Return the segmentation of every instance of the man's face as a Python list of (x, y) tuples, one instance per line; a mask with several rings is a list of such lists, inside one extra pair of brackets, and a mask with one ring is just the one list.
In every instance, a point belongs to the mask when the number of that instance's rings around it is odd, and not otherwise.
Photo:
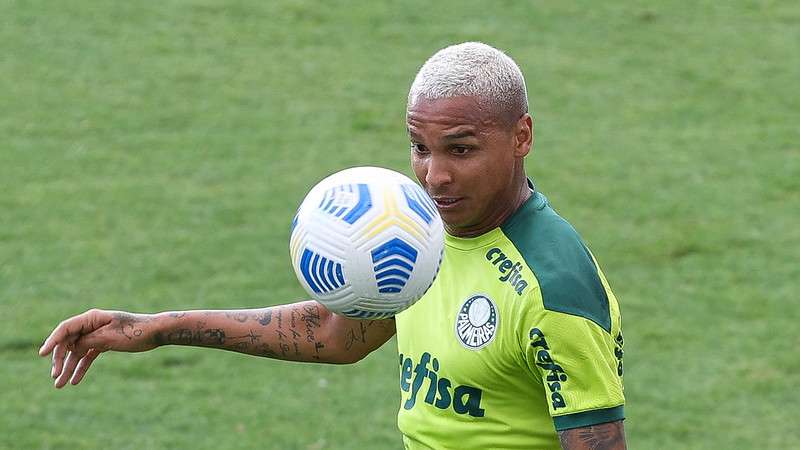
[[(483, 108), (475, 97), (455, 97), (436, 100), (419, 99), (408, 107), (407, 124), (411, 145), (411, 157), (412, 167), (419, 181), (433, 199), (450, 233), (459, 236), (472, 236), (481, 234), (499, 225), (518, 204), (519, 180), (512, 175), (522, 173), (522, 159), (530, 148), (530, 116), (526, 115), (515, 125), (503, 124), (496, 112)], [(527, 142), (524, 130), (519, 130), (527, 122)]]

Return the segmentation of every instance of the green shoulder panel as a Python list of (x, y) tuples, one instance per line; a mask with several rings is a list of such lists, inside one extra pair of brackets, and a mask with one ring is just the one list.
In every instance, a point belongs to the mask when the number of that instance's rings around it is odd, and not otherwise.
[(548, 310), (579, 316), (591, 320), (610, 333), (611, 323), (608, 298), (591, 255), (578, 234), (570, 224), (556, 213), (549, 205), (545, 196), (537, 192), (500, 227), (515, 246), (534, 273), (539, 283), (544, 306)]

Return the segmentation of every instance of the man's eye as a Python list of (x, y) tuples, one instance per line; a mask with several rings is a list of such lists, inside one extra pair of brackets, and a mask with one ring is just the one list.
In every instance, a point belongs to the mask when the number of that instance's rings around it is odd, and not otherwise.
[(427, 153), (428, 149), (424, 146), (425, 145), (412, 143), (411, 146), (412, 151), (416, 153)]
[(452, 153), (459, 155), (462, 155), (468, 153), (471, 149), (470, 147), (466, 146), (455, 146), (453, 147), (452, 148)]

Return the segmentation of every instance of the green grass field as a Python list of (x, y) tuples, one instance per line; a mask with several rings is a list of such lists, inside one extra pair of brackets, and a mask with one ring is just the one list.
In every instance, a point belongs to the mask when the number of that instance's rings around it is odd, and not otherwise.
[(621, 302), (626, 340), (626, 432), (632, 449), (800, 449), (800, 336), (800, 21), (800, 6), (789, 1), (615, 2), (380, 2), (247, 1), (69, 2), (0, 0), (0, 241), (0, 448), (401, 449), (395, 418), (399, 400), (395, 341), (354, 366), (338, 367), (282, 363), (211, 350), (166, 347), (147, 354), (102, 355), (79, 388), (52, 389), (48, 361), (35, 356), (38, 345), (60, 319), (92, 307), (148, 312), (179, 309), (257, 307), (303, 298), (288, 258), (288, 226), (295, 208), (311, 185), (329, 173), (351, 165), (381, 165), (410, 173), (404, 123), (405, 94), (416, 70), (438, 47), (466, 40), (481, 40), (507, 50), (525, 71), (536, 123), (536, 145), (527, 165), (538, 186), (591, 245)]

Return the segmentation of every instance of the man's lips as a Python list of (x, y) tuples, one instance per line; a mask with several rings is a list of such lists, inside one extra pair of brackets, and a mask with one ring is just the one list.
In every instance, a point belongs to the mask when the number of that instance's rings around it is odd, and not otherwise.
[(432, 196), (432, 198), (438, 208), (444, 210), (451, 209), (459, 205), (463, 201), (464, 197), (450, 196)]

